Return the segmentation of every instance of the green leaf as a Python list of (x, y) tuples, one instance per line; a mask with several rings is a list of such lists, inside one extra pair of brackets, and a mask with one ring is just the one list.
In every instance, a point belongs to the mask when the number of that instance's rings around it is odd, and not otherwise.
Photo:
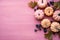
[(48, 32), (49, 33), (45, 34), (45, 38), (49, 39), (47, 40), (52, 40), (52, 31), (48, 31)]
[(34, 8), (37, 4), (37, 2), (35, 1), (33, 2), (31, 1), (28, 3), (29, 7)]

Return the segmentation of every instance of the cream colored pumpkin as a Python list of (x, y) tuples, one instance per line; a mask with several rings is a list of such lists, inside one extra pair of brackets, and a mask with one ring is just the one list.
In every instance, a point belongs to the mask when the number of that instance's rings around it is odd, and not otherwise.
[(46, 7), (44, 11), (44, 13), (48, 16), (54, 15), (53, 14), (53, 8), (51, 7)]
[(60, 24), (57, 22), (53, 22), (51, 25), (50, 29), (52, 30), (50, 31), (56, 32), (60, 31), (59, 28), (60, 30)]
[(47, 5), (47, 0), (39, 0), (38, 3), (37, 3), (40, 8), (45, 8)]
[(41, 22), (42, 27), (44, 28), (48, 28), (51, 24), (50, 20), (48, 19), (43, 19)]

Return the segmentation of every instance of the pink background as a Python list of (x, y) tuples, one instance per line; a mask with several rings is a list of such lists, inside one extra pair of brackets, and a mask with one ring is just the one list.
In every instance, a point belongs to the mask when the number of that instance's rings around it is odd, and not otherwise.
[[(34, 32), (35, 26), (35, 24), (40, 23), (34, 18), (33, 14), (34, 16), (34, 10), (28, 7), (28, 2), (32, 0), (0, 0), (0, 40), (48, 40), (44, 38), (44, 35), (43, 31), (39, 31), (36, 33)], [(54, 36), (53, 39), (56, 40), (60, 40), (58, 37), (59, 36)]]

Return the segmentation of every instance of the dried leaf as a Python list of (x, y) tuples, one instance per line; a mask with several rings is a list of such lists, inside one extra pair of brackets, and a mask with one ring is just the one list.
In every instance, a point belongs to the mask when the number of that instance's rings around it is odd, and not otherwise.
[(60, 9), (60, 2), (58, 2), (58, 9)]
[(58, 32), (58, 35), (60, 39), (60, 32)]
[(29, 7), (34, 8), (37, 4), (37, 2), (35, 1), (33, 2), (31, 1), (28, 3)]
[(56, 7), (56, 9), (60, 9), (60, 1), (56, 2), (54, 2), (54, 7)]
[(47, 40), (52, 40), (52, 32), (50, 30), (46, 35), (45, 33), (45, 38), (49, 39)]
[(54, 7), (57, 7), (58, 5), (58, 3), (56, 2), (54, 2)]

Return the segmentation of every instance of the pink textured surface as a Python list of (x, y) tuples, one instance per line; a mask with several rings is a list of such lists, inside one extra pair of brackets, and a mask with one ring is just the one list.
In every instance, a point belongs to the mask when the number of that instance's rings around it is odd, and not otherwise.
[[(35, 27), (35, 23), (36, 24), (40, 22), (36, 21), (33, 15), (34, 15), (34, 13), (33, 9), (29, 8), (27, 4), (28, 4), (29, 1), (32, 1), (30, 0), (0, 0), (0, 40), (48, 40), (44, 38), (44, 34), (43, 31), (39, 32), (39, 30), (36, 34), (34, 31)], [(54, 36), (54, 38), (53, 36), (54, 40), (60, 40), (58, 37), (59, 36)]]

